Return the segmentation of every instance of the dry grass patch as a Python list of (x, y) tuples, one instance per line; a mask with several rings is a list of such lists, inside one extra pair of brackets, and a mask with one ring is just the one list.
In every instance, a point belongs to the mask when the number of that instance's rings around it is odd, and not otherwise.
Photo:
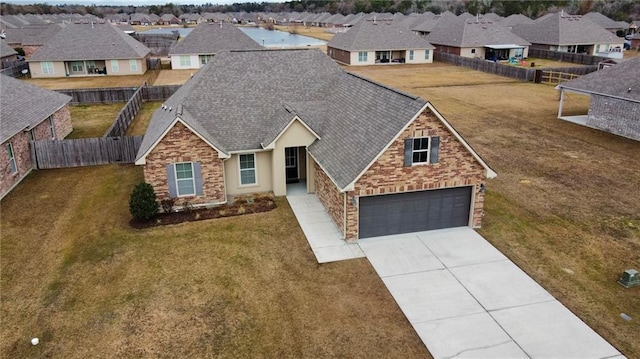
[[(639, 266), (640, 258), (640, 178), (637, 174), (640, 163), (640, 147), (638, 142), (556, 119), (559, 96), (552, 86), (522, 82), (443, 64), (412, 66), (395, 66), (348, 69), (431, 101), (497, 172), (499, 177), (489, 182), (485, 205), (486, 215), (481, 233), (492, 243), (590, 326), (629, 357), (640, 357), (640, 344), (637, 340), (638, 326), (633, 322), (640, 317), (640, 296), (637, 289), (625, 289), (616, 283), (623, 270)], [(588, 96), (571, 95), (565, 103), (566, 114), (585, 114), (588, 107)], [(628, 313), (634, 321), (625, 322), (619, 313)]]
[(117, 76), (101, 76), (79, 77), (51, 78), (26, 79), (26, 81), (40, 87), (52, 90), (67, 89), (100, 88), (127, 87), (140, 87), (145, 80), (149, 84), (153, 84), (154, 71), (148, 71), (143, 75)]
[(102, 137), (114, 121), (125, 104), (123, 101), (122, 103), (87, 105), (78, 105), (70, 106), (71, 119), (73, 127), (73, 132), (67, 137), (68, 139), (85, 138)]
[[(368, 262), (364, 259), (318, 265), (285, 199), (277, 199), (278, 208), (270, 212), (141, 230), (130, 229), (127, 201), (135, 183), (142, 179), (142, 168), (129, 165), (111, 165), (73, 169), (36, 171), (2, 201), (2, 237), (0, 262), (2, 266), (0, 313), (2, 317), (0, 356), (10, 358), (49, 357), (72, 358), (157, 357), (310, 358), (340, 357), (351, 358), (424, 358), (430, 355)], [(35, 347), (28, 344), (31, 337), (41, 337), (41, 344)]]
[(193, 74), (199, 70), (197, 69), (191, 69), (189, 70), (161, 70), (159, 75), (157, 79), (155, 80), (154, 85), (160, 86), (161, 85), (181, 85), (191, 78)]
[(129, 136), (135, 136), (144, 135), (145, 133), (151, 118), (156, 109), (162, 105), (162, 102), (155, 102), (144, 102), (136, 115), (134, 120), (128, 129), (126, 134)]
[(322, 40), (326, 41), (330, 41), (335, 35), (335, 34), (324, 31), (324, 28), (316, 27), (294, 26), (275, 26), (275, 29), (282, 31), (295, 33), (301, 35), (311, 37)]

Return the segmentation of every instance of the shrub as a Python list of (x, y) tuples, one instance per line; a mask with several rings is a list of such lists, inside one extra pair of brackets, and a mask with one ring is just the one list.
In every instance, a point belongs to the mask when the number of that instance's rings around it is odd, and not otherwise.
[(153, 188), (149, 183), (141, 182), (135, 186), (130, 198), (129, 205), (130, 212), (134, 219), (141, 219), (145, 220), (153, 217), (157, 214), (159, 210), (155, 194)]

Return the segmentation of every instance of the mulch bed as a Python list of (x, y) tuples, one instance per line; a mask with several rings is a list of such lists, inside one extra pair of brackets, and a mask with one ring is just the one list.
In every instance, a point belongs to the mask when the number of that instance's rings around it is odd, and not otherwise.
[(271, 211), (277, 207), (273, 195), (261, 195), (259, 196), (246, 196), (235, 198), (232, 203), (224, 205), (208, 208), (185, 210), (187, 211), (176, 211), (169, 213), (160, 213), (151, 219), (145, 220), (132, 219), (129, 223), (131, 227), (138, 229), (175, 224), (186, 222), (203, 220), (257, 213)]

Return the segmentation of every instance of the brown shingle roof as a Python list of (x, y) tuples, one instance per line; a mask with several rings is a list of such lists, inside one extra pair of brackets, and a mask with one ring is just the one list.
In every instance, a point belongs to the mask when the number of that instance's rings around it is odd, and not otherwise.
[(435, 47), (411, 31), (407, 25), (401, 21), (391, 20), (375, 20), (363, 19), (345, 33), (337, 33), (332, 40), (327, 43), (327, 46), (348, 51), (398, 50), (415, 49), (434, 49)]

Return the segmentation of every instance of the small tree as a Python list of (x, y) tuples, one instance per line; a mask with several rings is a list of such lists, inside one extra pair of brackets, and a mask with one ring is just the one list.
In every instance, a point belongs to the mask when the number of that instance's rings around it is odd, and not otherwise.
[(130, 197), (129, 206), (130, 212), (134, 219), (140, 219), (144, 220), (152, 218), (157, 214), (159, 210), (154, 191), (152, 186), (145, 182), (140, 182), (135, 187)]

